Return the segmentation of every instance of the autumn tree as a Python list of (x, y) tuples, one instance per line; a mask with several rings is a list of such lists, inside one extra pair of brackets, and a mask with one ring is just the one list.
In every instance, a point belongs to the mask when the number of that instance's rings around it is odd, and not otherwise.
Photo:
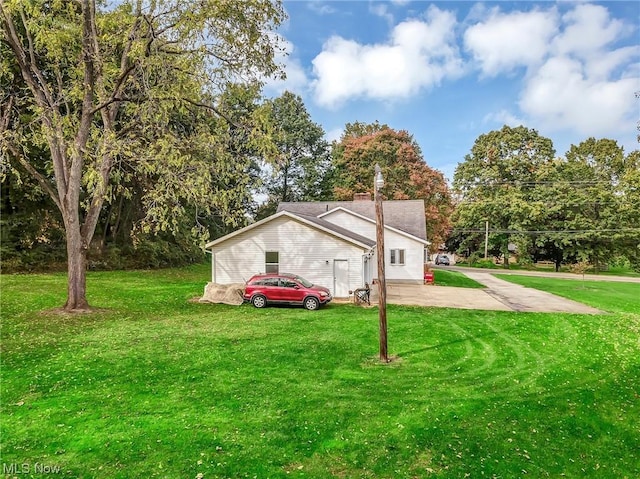
[(460, 199), (454, 215), (455, 229), (477, 236), (485, 231), (485, 222), (488, 221), (493, 232), (490, 239), (498, 248), (504, 259), (504, 266), (508, 269), (509, 259), (509, 244), (515, 240), (519, 231), (531, 230), (540, 214), (542, 205), (530, 202), (531, 191), (535, 188), (537, 170), (552, 161), (555, 153), (551, 140), (539, 135), (537, 131), (523, 126), (515, 127), (504, 126), (501, 130), (496, 130), (480, 136), (475, 142), (470, 152), (455, 170), (453, 186)]
[[(0, 17), (3, 35), (0, 50), (0, 80), (4, 93), (0, 115), (0, 144), (3, 166), (32, 176), (60, 211), (66, 239), (68, 274), (66, 311), (86, 310), (86, 257), (103, 207), (125, 174), (119, 165), (130, 164), (153, 180), (154, 197), (146, 196), (147, 217), (143, 228), (169, 229), (176, 226), (176, 214), (181, 214), (182, 200), (200, 204), (205, 209), (211, 204), (209, 190), (211, 176), (217, 173), (196, 153), (207, 149), (215, 155), (222, 147), (209, 127), (195, 123), (192, 131), (178, 133), (181, 117), (203, 109), (213, 115), (224, 116), (215, 106), (215, 99), (229, 82), (254, 82), (278, 72), (273, 60), (276, 37), (271, 33), (285, 16), (280, 4), (265, 0), (198, 1), (172, 0), (153, 2), (131, 1), (97, 3), (93, 0), (69, 2), (34, 0), (27, 2), (0, 0)], [(42, 146), (48, 150), (47, 156), (33, 155)], [(225, 201), (222, 193), (217, 200)]]
[(381, 167), (386, 182), (382, 192), (384, 198), (393, 200), (414, 199), (422, 199), (425, 203), (427, 230), (427, 237), (436, 249), (446, 238), (449, 227), (449, 216), (451, 212), (451, 199), (448, 187), (442, 173), (429, 167), (425, 161), (419, 146), (412, 136), (407, 131), (397, 131), (378, 123), (368, 125), (357, 123), (347, 125), (341, 140), (333, 145), (333, 167), (335, 171), (333, 181), (333, 193), (336, 200), (351, 200), (355, 193), (368, 192), (373, 193), (374, 166), (378, 163)]

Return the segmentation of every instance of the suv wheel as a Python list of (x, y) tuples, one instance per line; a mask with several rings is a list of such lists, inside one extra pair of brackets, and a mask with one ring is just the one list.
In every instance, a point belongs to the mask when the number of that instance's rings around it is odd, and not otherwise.
[(304, 301), (304, 307), (308, 310), (315, 310), (319, 308), (319, 302), (317, 298), (313, 297), (307, 297)]
[(262, 295), (254, 295), (251, 301), (254, 307), (258, 308), (262, 308), (266, 306), (267, 302), (266, 298)]

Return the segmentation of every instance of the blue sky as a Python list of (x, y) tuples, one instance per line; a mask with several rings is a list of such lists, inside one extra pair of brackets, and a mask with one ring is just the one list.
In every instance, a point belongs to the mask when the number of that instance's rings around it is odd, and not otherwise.
[(286, 89), (301, 96), (313, 120), (323, 126), (330, 140), (338, 139), (346, 122), (380, 122), (410, 132), (420, 145), (426, 162), (452, 179), (456, 164), (462, 161), (479, 135), (507, 125), (524, 125), (553, 140), (558, 157), (572, 145), (590, 137), (615, 139), (627, 152), (638, 148), (636, 124), (640, 118), (640, 102), (633, 93), (640, 90), (640, 1), (599, 2), (502, 2), (346, 1), (284, 1), (289, 18), (279, 31), (288, 55), (279, 58), (287, 73), (287, 80), (267, 83), (265, 94), (275, 97)]

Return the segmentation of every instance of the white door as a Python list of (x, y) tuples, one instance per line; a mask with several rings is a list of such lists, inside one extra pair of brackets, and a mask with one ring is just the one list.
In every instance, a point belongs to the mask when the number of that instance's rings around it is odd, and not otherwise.
[(342, 298), (349, 296), (349, 284), (348, 277), (349, 273), (348, 268), (348, 260), (339, 260), (335, 259), (334, 262), (334, 297)]

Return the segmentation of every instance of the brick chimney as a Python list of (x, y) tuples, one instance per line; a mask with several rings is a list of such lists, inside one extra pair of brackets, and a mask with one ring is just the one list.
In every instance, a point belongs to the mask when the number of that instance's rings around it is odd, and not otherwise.
[(371, 193), (367, 192), (363, 192), (361, 193), (355, 193), (354, 196), (354, 201), (371, 201)]

